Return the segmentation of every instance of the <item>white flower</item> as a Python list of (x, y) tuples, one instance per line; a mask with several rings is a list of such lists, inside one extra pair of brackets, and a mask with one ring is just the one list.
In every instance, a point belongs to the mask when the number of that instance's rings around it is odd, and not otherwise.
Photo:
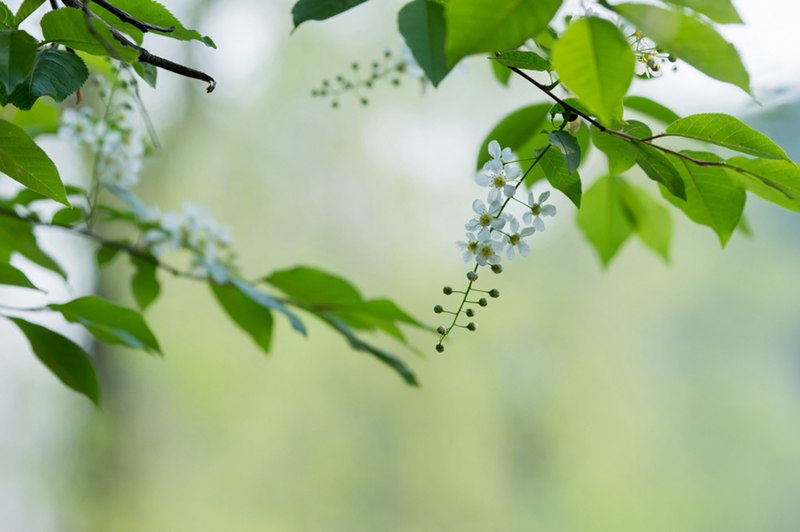
[(537, 230), (533, 227), (527, 227), (520, 229), (520, 225), (517, 219), (512, 217), (509, 225), (510, 233), (504, 235), (503, 242), (506, 246), (506, 255), (509, 260), (515, 258), (515, 248), (521, 256), (526, 256), (530, 254), (530, 248), (523, 238), (533, 235)]
[(491, 140), (488, 146), (488, 151), (492, 158), (492, 160), (498, 160), (502, 163), (507, 163), (513, 160), (514, 156), (509, 146), (501, 150), (501, 146), (497, 140)]
[(523, 214), (523, 221), (527, 224), (531, 224), (535, 230), (540, 232), (545, 230), (545, 225), (541, 217), (546, 216), (553, 216), (557, 213), (555, 205), (545, 204), (550, 195), (550, 191), (546, 191), (539, 195), (538, 201), (536, 201), (533, 192), (530, 192), (528, 198), (529, 210)]
[(472, 205), (475, 216), (465, 224), (465, 228), (469, 231), (473, 232), (479, 230), (478, 237), (481, 240), (487, 240), (492, 229), (497, 230), (501, 229), (505, 224), (505, 219), (498, 216), (501, 206), (498, 202), (490, 202), (487, 207), (482, 200), (475, 200)]
[(503, 245), (501, 242), (494, 240), (479, 240), (478, 247), (475, 257), (477, 262), (480, 266), (484, 266), (488, 264), (499, 264), (501, 260), (499, 253), (502, 251)]
[(474, 259), (478, 251), (479, 241), (473, 233), (467, 233), (466, 235), (467, 241), (457, 241), (456, 244), (459, 249), (463, 252), (462, 258), (465, 263), (469, 262)]
[(522, 176), (521, 170), (517, 165), (505, 164), (498, 158), (487, 162), (484, 166), (482, 171), (477, 174), (476, 179), (476, 183), (480, 186), (491, 187), (488, 198), (489, 202), (497, 202), (501, 201), (503, 196), (508, 197), (513, 196), (516, 190), (515, 182)]

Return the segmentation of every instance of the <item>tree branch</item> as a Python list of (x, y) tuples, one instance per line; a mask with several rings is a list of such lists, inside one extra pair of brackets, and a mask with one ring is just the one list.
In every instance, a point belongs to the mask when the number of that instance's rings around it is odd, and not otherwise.
[(175, 26), (165, 27), (155, 25), (142, 21), (137, 18), (104, 0), (86, 0), (91, 1), (116, 16), (122, 22), (130, 24), (143, 32), (154, 31), (165, 33), (170, 33), (175, 31)]

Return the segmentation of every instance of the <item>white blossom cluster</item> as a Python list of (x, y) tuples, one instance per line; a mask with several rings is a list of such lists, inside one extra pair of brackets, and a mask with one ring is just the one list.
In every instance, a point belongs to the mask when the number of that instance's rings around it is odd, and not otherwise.
[[(524, 240), (537, 232), (545, 231), (545, 224), (542, 217), (556, 215), (556, 206), (546, 203), (551, 193), (545, 192), (536, 197), (531, 191), (527, 197), (527, 202), (515, 197), (523, 174), (510, 148), (501, 149), (499, 142), (493, 139), (489, 144), (488, 149), (491, 158), (476, 176), (476, 183), (480, 186), (490, 188), (486, 202), (479, 199), (474, 201), (472, 207), (474, 215), (464, 226), (467, 231), (466, 240), (457, 242), (457, 246), (463, 253), (464, 262), (476, 261), (479, 266), (500, 264), (502, 254), (512, 260), (516, 255), (527, 256), (530, 252), (530, 247)], [(511, 203), (524, 207), (522, 222), (510, 212), (509, 207)]]

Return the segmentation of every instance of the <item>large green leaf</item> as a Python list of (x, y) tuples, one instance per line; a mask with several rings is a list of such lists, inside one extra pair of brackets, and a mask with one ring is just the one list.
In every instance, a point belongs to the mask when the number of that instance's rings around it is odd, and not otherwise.
[(534, 142), (535, 138), (540, 135), (547, 122), (547, 114), (551, 106), (547, 104), (535, 104), (521, 108), (502, 118), (494, 127), (481, 144), (476, 165), (479, 170), (491, 157), (488, 152), (488, 145), (493, 140), (497, 140), (503, 148), (510, 147), (517, 155), (521, 159), (531, 158), (535, 156), (535, 148), (548, 144), (547, 136), (542, 136), (541, 142)]
[(665, 186), (671, 194), (681, 199), (686, 199), (685, 187), (680, 175), (670, 161), (661, 152), (654, 148), (640, 143), (632, 144), (637, 153), (637, 163), (649, 178)]
[[(601, 131), (596, 128), (592, 128), (592, 140), (595, 146), (605, 154), (608, 160), (609, 172), (610, 175), (619, 175), (631, 168), (635, 163), (640, 154), (638, 150), (633, 146), (631, 142), (610, 133)], [(629, 120), (623, 126), (621, 131), (627, 134), (640, 138), (646, 138), (652, 136), (652, 132), (646, 124), (635, 120)]]
[(359, 5), (368, 0), (298, 0), (292, 9), (293, 21), (295, 28), (305, 21), (312, 20), (324, 20), (339, 14)]
[(95, 19), (91, 21), (94, 31), (89, 30), (85, 15), (80, 9), (66, 7), (48, 12), (42, 17), (41, 26), (45, 41), (61, 43), (65, 46), (94, 55), (107, 56), (132, 62), (139, 56), (139, 52), (131, 47), (121, 45), (114, 37), (103, 22)]
[(664, 0), (671, 4), (684, 7), (688, 7), (707, 16), (711, 19), (721, 24), (734, 23), (741, 23), (742, 21), (738, 13), (730, 0)]
[(61, 313), (67, 321), (83, 325), (97, 339), (110, 344), (122, 345), (156, 354), (161, 354), (160, 348), (155, 337), (140, 313), (132, 309), (122, 307), (108, 301), (95, 296), (86, 296), (61, 304), (51, 304), (47, 307)]
[(619, 28), (609, 21), (594, 17), (579, 19), (572, 23), (553, 47), (552, 61), (561, 81), (581, 99), (583, 103), (595, 112), (602, 122), (608, 125), (622, 119), (623, 99), (633, 78), (635, 67), (635, 55)]
[(563, 193), (579, 208), (581, 207), (582, 189), (581, 179), (578, 171), (570, 171), (563, 155), (551, 148), (546, 151), (542, 156), (539, 162), (542, 172), (552, 186)]
[(400, 32), (403, 36), (415, 59), (435, 88), (443, 80), (450, 70), (445, 53), (445, 31), (444, 8), (441, 4), (427, 0), (414, 0), (401, 9), (398, 15), (398, 24)]
[(557, 149), (563, 155), (568, 171), (571, 173), (577, 170), (581, 162), (581, 149), (575, 136), (565, 131), (554, 131), (549, 133), (548, 137), (551, 145)]
[[(707, 226), (714, 230), (723, 246), (726, 244), (741, 218), (745, 204), (745, 192), (742, 187), (734, 183), (723, 168), (712, 166), (701, 166), (688, 161), (673, 158), (675, 168), (679, 171), (685, 185), (686, 199), (680, 201), (662, 187), (662, 195), (669, 201), (684, 212), (690, 219), (699, 224)], [(719, 157), (710, 153), (702, 152), (684, 151), (686, 155), (702, 160), (715, 162), (722, 161)]]
[(61, 50), (51, 49), (46, 49), (39, 52), (32, 71), (28, 77), (21, 83), (17, 87), (8, 100), (17, 107), (24, 110), (30, 110), (37, 99), (42, 96), (49, 96), (60, 102), (78, 90), (88, 78), (88, 70), (84, 62), (76, 54)]
[(357, 303), (361, 302), (362, 298), (357, 289), (348, 282), (340, 277), (313, 268), (301, 266), (272, 273), (265, 281), (278, 289), (288, 296), (292, 301), (305, 306), (313, 307), (322, 305), (332, 308), (337, 305)]
[(790, 160), (786, 153), (774, 142), (767, 136), (751, 128), (733, 116), (720, 113), (707, 113), (687, 116), (672, 123), (667, 127), (666, 132), (671, 135), (685, 137), (712, 143), (733, 150), (763, 158)]
[(562, 0), (449, 0), (446, 5), (447, 39), (446, 47), (449, 64), (453, 65), (466, 55), (484, 52), (506, 51), (517, 47), (546, 27), (561, 5)]
[(553, 68), (549, 60), (532, 51), (514, 50), (496, 54), (494, 60), (501, 65), (508, 67), (512, 67), (526, 70), (541, 71), (548, 71)]
[(742, 170), (746, 172), (728, 171), (731, 178), (762, 198), (795, 212), (800, 212), (800, 165), (791, 161), (768, 159), (752, 159), (739, 156), (728, 159), (727, 163)]
[(597, 180), (583, 195), (582, 207), (577, 214), (578, 225), (586, 238), (597, 252), (603, 265), (607, 266), (623, 244), (633, 232), (634, 228), (623, 194), (626, 184), (620, 177), (608, 176)]
[(16, 110), (12, 108), (7, 108), (6, 112), (11, 116), (6, 116), (10, 122), (20, 127), (32, 137), (35, 137), (42, 134), (55, 133), (58, 131), (60, 124), (61, 108), (55, 102), (48, 100), (37, 100), (31, 109), (26, 111)]
[(665, 124), (669, 124), (680, 119), (679, 115), (665, 106), (649, 98), (640, 96), (627, 96), (622, 100), (625, 107), (661, 121)]
[(0, 2), (0, 29), (15, 29), (14, 16), (13, 12), (8, 7), (5, 3)]
[(612, 7), (615, 11), (630, 21), (661, 47), (713, 78), (734, 84), (749, 93), (750, 88), (749, 76), (735, 47), (718, 34), (710, 25), (694, 17), (681, 12), (650, 5), (630, 3), (625, 3)]
[(69, 206), (65, 190), (54, 163), (23, 129), (4, 120), (0, 119), (0, 171), (30, 189), (65, 205)]
[(38, 44), (35, 38), (26, 32), (18, 30), (0, 30), (0, 96), (11, 94), (16, 86), (29, 75), (34, 65)]
[(244, 294), (263, 307), (280, 312), (289, 319), (290, 323), (295, 330), (303, 335), (307, 334), (305, 326), (298, 316), (287, 308), (286, 305), (277, 299), (257, 289), (255, 286), (240, 279), (232, 279), (229, 283), (234, 285)]
[(134, 268), (134, 273), (131, 278), (131, 287), (134, 298), (139, 308), (144, 311), (157, 299), (160, 293), (160, 285), (157, 278), (157, 267), (153, 256), (149, 261), (131, 254), (131, 262)]
[(29, 16), (45, 2), (45, 0), (24, 0), (17, 11), (14, 18), (14, 22), (16, 26), (17, 26)]
[(20, 318), (9, 318), (22, 332), (27, 338), (36, 357), (60, 380), (68, 387), (84, 395), (94, 403), (99, 405), (99, 388), (95, 371), (89, 356), (82, 348), (67, 338), (45, 327), (27, 321)]
[(622, 195), (625, 206), (632, 220), (637, 234), (644, 244), (662, 257), (665, 262), (669, 262), (670, 246), (672, 238), (673, 226), (669, 210), (661, 203), (641, 188), (626, 183), (622, 189)]
[(53, 272), (66, 279), (66, 274), (52, 258), (39, 248), (32, 226), (27, 222), (8, 216), (0, 215), (0, 260), (7, 262), (15, 252), (40, 266)]
[(6, 285), (39, 290), (28, 278), (25, 273), (13, 266), (9, 263), (4, 261), (0, 261), (0, 285)]
[(214, 296), (230, 318), (244, 331), (248, 334), (263, 352), (268, 353), (271, 345), (273, 325), (273, 318), (270, 309), (262, 305), (249, 296), (233, 283), (220, 284), (210, 283)]

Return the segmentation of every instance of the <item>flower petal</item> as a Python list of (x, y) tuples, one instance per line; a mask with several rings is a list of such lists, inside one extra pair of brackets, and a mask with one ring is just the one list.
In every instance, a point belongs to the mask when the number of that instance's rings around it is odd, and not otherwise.
[(482, 214), (487, 211), (484, 203), (481, 199), (477, 199), (473, 201), (472, 206), (473, 211), (477, 214)]
[(553, 216), (556, 214), (556, 207), (553, 205), (549, 204), (547, 205), (543, 205), (542, 208), (542, 215)]
[(531, 250), (528, 244), (524, 242), (520, 241), (518, 245), (520, 255), (523, 256), (527, 256), (530, 254)]
[(533, 222), (532, 224), (536, 231), (542, 232), (545, 231), (545, 225), (541, 218), (537, 216), (533, 218)]
[(514, 160), (514, 155), (510, 147), (507, 147), (502, 150), (501, 156), (500, 158), (504, 161), (508, 162), (509, 161)]
[(501, 150), (499, 142), (496, 140), (491, 140), (488, 146), (488, 150), (493, 159), (497, 159), (501, 157)]
[(545, 191), (541, 193), (539, 197), (538, 202), (540, 204), (544, 203), (550, 196), (550, 191)]
[(506, 176), (509, 181), (513, 181), (518, 179), (522, 174), (522, 169), (515, 165), (506, 165), (505, 168)]

